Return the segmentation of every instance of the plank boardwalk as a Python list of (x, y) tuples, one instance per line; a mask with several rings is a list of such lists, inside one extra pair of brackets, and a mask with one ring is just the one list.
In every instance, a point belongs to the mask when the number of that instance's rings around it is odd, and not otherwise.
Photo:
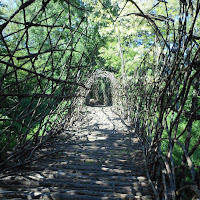
[(65, 130), (62, 134), (53, 138), (38, 151), (35, 156), (49, 155), (42, 158), (15, 170), (15, 172), (1, 175), (0, 180), (0, 199), (54, 199), (100, 200), (121, 199), (139, 199), (143, 200), (148, 199), (154, 199), (152, 190), (145, 176), (145, 173), (142, 150), (137, 138), (133, 136), (130, 137), (127, 127), (122, 122), (120, 118), (113, 112), (111, 107), (87, 107), (87, 115), (81, 120), (75, 123), (69, 130)]

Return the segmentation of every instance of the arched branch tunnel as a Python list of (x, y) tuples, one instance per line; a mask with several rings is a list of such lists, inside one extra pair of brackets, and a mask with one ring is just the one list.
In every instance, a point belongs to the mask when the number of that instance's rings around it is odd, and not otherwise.
[[(199, 18), (200, 6), (199, 0), (193, 1), (179, 1), (175, 4), (173, 0), (146, 3), (146, 1), (96, 1), (92, 3), (88, 1), (46, 0), (18, 0), (14, 3), (3, 0), (0, 4), (0, 63), (0, 171), (3, 173), (24, 163), (30, 162), (34, 153), (52, 137), (61, 135), (71, 125), (78, 120), (84, 109), (85, 105), (96, 106), (100, 105), (111, 106), (122, 119), (130, 119), (129, 133), (139, 138), (142, 146), (147, 169), (147, 175), (157, 197), (168, 199), (200, 198), (200, 162), (199, 158), (200, 150), (199, 122), (200, 118), (199, 84), (200, 76)], [(104, 54), (104, 58), (98, 58)]]
[(109, 79), (105, 78), (98, 78), (92, 85), (90, 90), (86, 97), (86, 105), (91, 106), (99, 105), (112, 106), (112, 92), (111, 81)]

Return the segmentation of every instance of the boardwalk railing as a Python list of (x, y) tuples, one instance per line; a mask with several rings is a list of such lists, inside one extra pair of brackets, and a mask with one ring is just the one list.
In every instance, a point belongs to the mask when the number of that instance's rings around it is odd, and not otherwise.
[[(76, 88), (81, 88), (85, 90), (84, 80), (90, 71), (92, 61), (90, 58), (96, 55), (95, 51), (96, 45), (91, 35), (94, 34), (89, 31), (87, 13), (83, 5), (77, 6), (71, 5), (70, 1), (66, 1), (61, 4), (49, 0), (43, 1), (30, 0), (26, 1), (21, 0), (21, 5), (17, 5), (17, 2), (10, 6), (11, 16), (4, 17), (2, 13), (0, 30), (0, 109), (0, 163), (1, 168), (5, 168), (9, 160), (15, 159), (15, 163), (22, 163), (29, 159), (34, 151), (38, 148), (40, 144), (53, 134), (58, 133), (64, 124), (71, 120), (71, 113), (73, 113), (74, 103), (81, 95)], [(2, 8), (6, 9), (6, 5), (0, 4)], [(70, 12), (79, 14), (74, 17)]]
[[(141, 13), (145, 20), (153, 26), (156, 32), (155, 41), (150, 50), (145, 56), (143, 60), (133, 76), (132, 82), (128, 82), (130, 98), (129, 108), (134, 114), (132, 119), (135, 131), (139, 136), (143, 145), (149, 174), (157, 191), (166, 199), (186, 198), (196, 197), (200, 198), (200, 161), (199, 157), (200, 149), (200, 122), (200, 103), (199, 98), (200, 92), (199, 87), (200, 65), (200, 50), (199, 41), (200, 37), (195, 35), (196, 31), (194, 27), (199, 16), (200, 8), (200, 2), (191, 3), (180, 1), (179, 15), (177, 17), (176, 21), (168, 19), (167, 6), (167, 2), (162, 2), (166, 9), (165, 30), (161, 32), (159, 27), (157, 27), (152, 18)], [(174, 23), (179, 23), (178, 29), (174, 29)], [(167, 33), (164, 38), (162, 32)], [(149, 70), (151, 74), (149, 77)]]

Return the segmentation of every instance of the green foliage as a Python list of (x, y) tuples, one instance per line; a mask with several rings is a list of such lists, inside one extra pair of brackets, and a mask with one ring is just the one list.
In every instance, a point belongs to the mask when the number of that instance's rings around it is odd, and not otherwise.
[[(16, 145), (20, 146), (28, 140), (33, 140), (35, 137), (43, 135), (52, 129), (51, 127), (56, 125), (62, 117), (67, 114), (70, 100), (62, 101), (62, 98), (56, 98), (55, 97), (73, 95), (78, 87), (70, 83), (60, 84), (40, 76), (35, 76), (31, 71), (56, 79), (65, 80), (73, 82), (77, 79), (77, 74), (80, 73), (84, 79), (85, 69), (96, 65), (95, 58), (98, 56), (97, 45), (102, 46), (102, 40), (98, 31), (98, 25), (90, 21), (89, 14), (85, 12), (86, 6), (83, 2), (76, 0), (68, 2), (61, 0), (50, 1), (45, 9), (41, 11), (43, 5), (43, 1), (37, 0), (27, 7), (24, 12), (22, 11), (15, 15), (12, 22), (8, 23), (3, 32), (5, 43), (1, 37), (0, 44), (0, 54), (2, 60), (6, 62), (11, 62), (16, 66), (26, 70), (17, 70), (17, 74), (13, 72), (13, 67), (1, 64), (0, 77), (2, 78), (5, 72), (7, 75), (3, 78), (1, 92), (8, 94), (24, 94), (29, 96), (14, 96), (0, 97), (0, 129), (1, 133), (0, 150), (2, 150), (6, 147), (4, 152), (8, 150), (12, 150)], [(17, 0), (13, 3), (9, 0), (6, 6), (0, 4), (1, 9), (0, 16), (0, 22), (6, 22), (3, 18), (8, 19), (21, 5), (21, 1)], [(49, 95), (54, 94), (54, 98), (32, 98), (33, 94)], [(26, 33), (24, 22), (33, 23), (37, 26), (29, 26)], [(6, 45), (13, 54), (11, 61)], [(56, 115), (58, 108), (62, 110), (62, 115)], [(52, 54), (51, 50), (51, 46), (56, 49)], [(51, 28), (54, 24), (57, 28)], [(55, 111), (54, 115), (50, 114)]]
[[(128, 88), (127, 95), (130, 99), (135, 99), (135, 104), (129, 106), (133, 117), (136, 116), (137, 120), (141, 122), (140, 126), (145, 129), (142, 134), (147, 134), (150, 139), (156, 137), (158, 127), (147, 130), (145, 120), (153, 127), (155, 123), (163, 129), (161, 141), (161, 150), (163, 155), (167, 156), (169, 145), (168, 133), (178, 112), (169, 110), (179, 93), (184, 92), (184, 76), (180, 69), (188, 67), (186, 62), (182, 64), (187, 52), (179, 53), (178, 58), (182, 56), (181, 65), (176, 69), (179, 74), (174, 80), (170, 80), (169, 87), (163, 95), (162, 105), (155, 97), (159, 95), (168, 83), (164, 82), (174, 65), (166, 66), (164, 56), (170, 54), (166, 46), (162, 48), (165, 41), (159, 38), (164, 38), (169, 46), (172, 47), (177, 36), (180, 23), (184, 23), (184, 15), (179, 20), (179, 9), (177, 1), (169, 0), (167, 6), (160, 0), (156, 5), (154, 0), (144, 1), (135, 0), (145, 14), (154, 18), (154, 24), (147, 18), (142, 18), (137, 7), (130, 2), (113, 0), (94, 1), (86, 0), (81, 1), (77, 0), (68, 1), (62, 0), (51, 0), (43, 12), (39, 12), (45, 1), (37, 0), (24, 10), (21, 10), (3, 30), (4, 40), (0, 37), (0, 58), (5, 62), (13, 63), (14, 67), (1, 64), (0, 77), (2, 81), (2, 88), (0, 92), (7, 94), (16, 94), (21, 93), (30, 95), (0, 97), (0, 128), (1, 132), (0, 149), (11, 150), (17, 145), (23, 145), (27, 140), (32, 141), (38, 136), (44, 135), (63, 120), (68, 111), (71, 100), (62, 101), (61, 96), (73, 95), (78, 87), (64, 81), (73, 82), (80, 79), (84, 80), (91, 69), (102, 69), (114, 72), (116, 76), (125, 80), (124, 86)], [(179, 140), (184, 146), (188, 129), (183, 134), (188, 122), (188, 118), (182, 114), (178, 121), (173, 128), (171, 138), (175, 139), (181, 135)], [(13, 5), (10, 0), (6, 6), (0, 2), (0, 22), (4, 23), (15, 12), (17, 7), (21, 6), (21, 0), (16, 0)], [(105, 100), (105, 90), (111, 85), (100, 79), (92, 87), (91, 98), (98, 99), (102, 104)], [(194, 147), (199, 138), (200, 121), (194, 120), (192, 124), (189, 152)], [(173, 151), (173, 157), (176, 165), (180, 165), (184, 153), (181, 147), (175, 143)], [(194, 90), (193, 84), (189, 89), (189, 93), (183, 107), (184, 112), (191, 112)], [(200, 149), (198, 148), (191, 157), (194, 165), (200, 165)], [(194, 25), (194, 35), (200, 35), (200, 17)], [(172, 86), (180, 78), (180, 87), (171, 94)], [(54, 94), (54, 97), (32, 98), (33, 94), (48, 95)], [(185, 19), (188, 24), (192, 22), (194, 16), (190, 16)], [(191, 177), (187, 170), (186, 182), (190, 183)], [(47, 78), (49, 78), (63, 80), (62, 84)], [(200, 97), (197, 95), (197, 104), (200, 105)], [(15, 73), (15, 67), (22, 68)], [(167, 21), (164, 15), (173, 20)], [(150, 97), (144, 103), (145, 96)], [(29, 27), (29, 22), (36, 25)], [(184, 31), (189, 32), (189, 25)], [(195, 68), (190, 74), (196, 73)], [(160, 16), (159, 21), (154, 17)], [(196, 52), (192, 49), (191, 55)], [(198, 39), (195, 44), (200, 44)], [(170, 59), (174, 56), (171, 52)], [(151, 120), (147, 117), (155, 117)], [(160, 83), (160, 79), (165, 80)], [(36, 71), (37, 76), (33, 75)], [(195, 113), (200, 114), (199, 110)]]
[[(192, 127), (192, 136), (189, 150), (191, 150), (194, 146), (198, 140), (199, 136), (199, 132), (200, 122), (198, 121), (194, 121)], [(181, 159), (184, 153), (182, 148), (177, 144), (176, 143), (174, 149), (173, 154), (174, 160), (176, 165), (180, 165)], [(187, 123), (187, 119), (183, 117), (182, 117), (179, 122), (178, 127), (177, 136), (178, 136), (185, 130)], [(200, 159), (199, 157), (200, 151), (199, 147), (196, 152), (193, 154), (191, 158), (194, 164), (196, 165), (200, 165)], [(162, 142), (162, 151), (164, 155), (166, 155), (168, 150), (169, 142), (169, 140), (165, 139)], [(182, 137), (180, 137), (180, 141), (183, 145), (185, 143), (186, 135), (186, 131)], [(165, 130), (162, 136), (162, 138), (168, 138), (168, 135), (166, 130)], [(170, 124), (171, 118), (171, 113), (167, 118), (168, 124)]]

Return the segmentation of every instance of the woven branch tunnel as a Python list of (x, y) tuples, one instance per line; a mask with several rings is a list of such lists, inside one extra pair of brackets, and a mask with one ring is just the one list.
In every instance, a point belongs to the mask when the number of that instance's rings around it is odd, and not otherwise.
[[(200, 198), (200, 162), (199, 158), (200, 148), (200, 90), (199, 86), (200, 68), (200, 36), (195, 34), (199, 32), (199, 20), (200, 4), (199, 0), (193, 1), (179, 1), (179, 17), (178, 28), (174, 28), (177, 19), (171, 19), (168, 12), (164, 15), (157, 15), (153, 13), (144, 13), (135, 1), (124, 1), (124, 7), (118, 11), (119, 15), (112, 19), (114, 24), (120, 18), (120, 14), (129, 2), (138, 9), (138, 13), (130, 13), (126, 16), (136, 16), (153, 28), (156, 40), (149, 45), (149, 49), (140, 61), (140, 65), (136, 66), (129, 76), (125, 74), (123, 55), (122, 58), (121, 70), (118, 75), (114, 69), (109, 71), (102, 66), (97, 69), (98, 64), (96, 61), (99, 55), (98, 46), (101, 41), (97, 28), (92, 23), (90, 15), (95, 13), (89, 5), (83, 1), (24, 0), (14, 4), (13, 12), (6, 18), (0, 17), (0, 151), (0, 168), (2, 172), (12, 166), (24, 163), (30, 160), (33, 153), (53, 135), (61, 133), (63, 129), (77, 120), (83, 108), (86, 104), (113, 106), (118, 114), (129, 121), (133, 132), (139, 136), (142, 144), (149, 176), (160, 198), (171, 199), (181, 198), (181, 195), (192, 196)], [(99, 1), (109, 16), (115, 11), (116, 5), (109, 10), (106, 6), (106, 2)], [(162, 4), (168, 11), (167, 2), (160, 1), (152, 7)], [(163, 29), (157, 26), (156, 21), (161, 21), (164, 25)], [(118, 58), (124, 52), (120, 48)], [(130, 60), (134, 63), (134, 55)], [(0, 3), (1, 8), (5, 6)], [(126, 47), (131, 45), (125, 43)], [(183, 190), (187, 191), (183, 195)]]

